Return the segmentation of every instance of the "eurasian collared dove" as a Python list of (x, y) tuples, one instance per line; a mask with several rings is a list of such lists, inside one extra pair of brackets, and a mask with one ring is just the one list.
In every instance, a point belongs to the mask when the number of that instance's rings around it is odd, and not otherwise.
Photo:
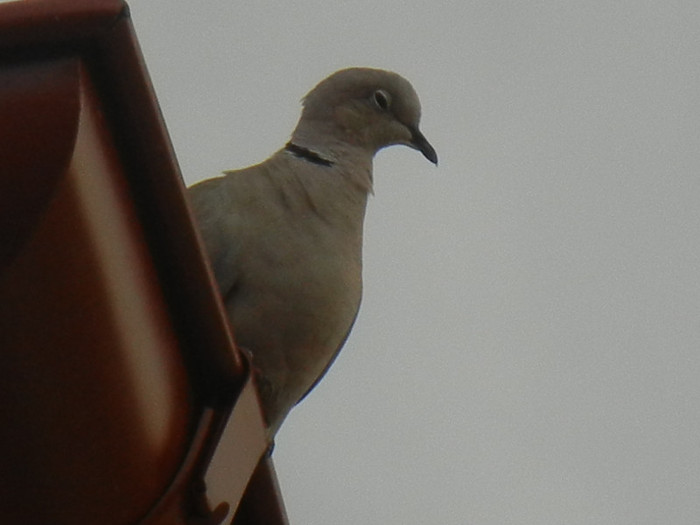
[(437, 164), (437, 153), (419, 130), (420, 104), (412, 85), (398, 74), (378, 69), (352, 68), (338, 71), (319, 83), (303, 100), (303, 111), (289, 142), (267, 160), (249, 168), (227, 172), (221, 177), (207, 180), (190, 187), (189, 196), (237, 342), (251, 353), (269, 433), (273, 436), (292, 407), (306, 395), (326, 371), (344, 343), (358, 311), (362, 293), (361, 261), (363, 224), (368, 194), (372, 191), (372, 158), (380, 148), (400, 143), (421, 151), (428, 160)]

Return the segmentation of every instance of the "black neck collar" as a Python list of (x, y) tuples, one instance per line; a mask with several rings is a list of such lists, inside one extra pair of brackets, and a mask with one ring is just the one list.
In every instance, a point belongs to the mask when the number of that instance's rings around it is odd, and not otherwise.
[(285, 146), (285, 150), (290, 152), (296, 156), (318, 165), (329, 167), (333, 166), (334, 162), (322, 157), (317, 153), (307, 148), (296, 145), (290, 141)]

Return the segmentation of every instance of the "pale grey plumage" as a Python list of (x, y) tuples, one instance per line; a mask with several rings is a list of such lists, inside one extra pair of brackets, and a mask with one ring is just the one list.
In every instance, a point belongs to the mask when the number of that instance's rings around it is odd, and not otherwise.
[(322, 81), (304, 99), (303, 113), (288, 145), (263, 163), (196, 184), (190, 190), (190, 199), (238, 344), (251, 352), (257, 373), (261, 397), (271, 436), (276, 432), (287, 413), (321, 377), (341, 347), (355, 319), (361, 298), (362, 232), (367, 198), (372, 189), (372, 159), (377, 150), (392, 144), (405, 144), (420, 150), (431, 162), (438, 163), (435, 151), (418, 129), (421, 105), (410, 83), (395, 73), (367, 68), (353, 68), (339, 71)]

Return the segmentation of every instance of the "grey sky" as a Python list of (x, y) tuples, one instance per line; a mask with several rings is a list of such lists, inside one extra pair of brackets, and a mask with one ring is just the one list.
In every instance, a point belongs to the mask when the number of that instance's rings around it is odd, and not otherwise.
[(315, 392), (293, 411), (278, 437), (275, 460), (292, 524), (341, 524), (696, 524), (700, 522), (700, 5), (695, 1), (567, 1), (399, 2), (267, 2), (131, 0), (132, 16), (187, 183), (260, 161), (284, 144), (300, 113), (299, 99), (318, 81), (338, 68), (354, 65), (381, 67), (399, 72), (413, 83), (423, 103), (422, 129), (441, 156), (437, 170), (416, 151), (398, 147), (380, 152), (375, 161), (375, 194), (366, 221), (364, 301), (354, 331), (334, 367)]

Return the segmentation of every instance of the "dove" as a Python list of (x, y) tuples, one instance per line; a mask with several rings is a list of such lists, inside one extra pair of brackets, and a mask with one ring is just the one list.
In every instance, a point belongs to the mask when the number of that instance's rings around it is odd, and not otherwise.
[(419, 151), (437, 166), (437, 153), (419, 129), (421, 110), (419, 99), (411, 84), (397, 73), (372, 68), (351, 68), (337, 71), (316, 85), (302, 100), (302, 113), (288, 143), (264, 162), (195, 184), (188, 189), (189, 200), (238, 346), (250, 354), (268, 433), (273, 437), (292, 408), (314, 387), (331, 365), (346, 340), (357, 315), (362, 295), (362, 243), (365, 212), (373, 181), (372, 162), (377, 151), (390, 145), (405, 145)]

